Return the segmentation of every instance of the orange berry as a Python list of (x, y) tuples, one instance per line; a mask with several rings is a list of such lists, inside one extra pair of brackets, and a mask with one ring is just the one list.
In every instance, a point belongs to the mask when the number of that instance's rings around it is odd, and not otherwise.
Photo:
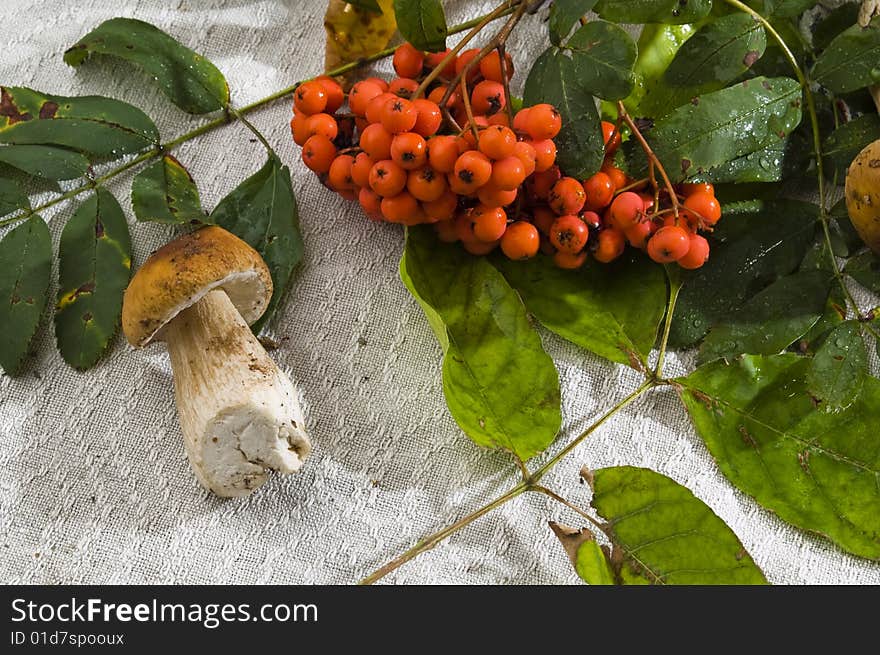
[[(435, 53), (428, 53), (425, 58), (425, 64), (428, 68), (435, 69), (452, 51), (448, 48), (443, 51)], [(446, 79), (450, 79), (456, 74), (456, 69), (457, 57), (453, 56), (443, 67), (440, 76)]]
[(407, 180), (407, 173), (397, 164), (390, 160), (383, 160), (375, 163), (370, 172), (369, 179), (369, 184), (373, 191), (383, 197), (389, 197), (397, 195), (405, 188)]
[(546, 139), (553, 139), (559, 132), (561, 128), (561, 117), (556, 108), (549, 104), (543, 103), (530, 107), (526, 123), (526, 128), (532, 139), (538, 141)]
[(534, 148), (530, 143), (524, 142), (517, 142), (514, 147), (513, 156), (517, 157), (523, 164), (526, 176), (527, 177), (533, 174), (536, 168), (536, 153)]
[(644, 220), (635, 223), (623, 231), (629, 244), (633, 247), (645, 250), (647, 243), (653, 232), (652, 227), (652, 221)]
[(500, 207), (492, 207), (481, 204), (479, 204), (471, 210), (471, 219), (473, 222), (473, 231), (476, 238), (487, 243), (496, 241), (502, 237), (506, 229), (507, 221), (507, 216), (505, 211)]
[(621, 135), (615, 124), (607, 121), (602, 121), (601, 125), (603, 136), (603, 142), (605, 146), (605, 153), (606, 157), (609, 157), (615, 153), (621, 144)]
[(505, 69), (502, 73), (501, 59), (498, 51), (494, 50), (481, 60), (479, 64), (479, 68), (480, 72), (485, 79), (497, 82), (503, 82), (505, 72), (508, 80), (513, 76), (514, 70), (513, 61), (510, 53), (505, 53)]
[(488, 117), (487, 121), (489, 125), (497, 125), (510, 128), (510, 118), (506, 112), (498, 112)]
[(610, 177), (616, 191), (628, 185), (628, 179), (625, 173), (621, 170), (613, 165), (613, 163), (606, 161), (601, 168), (601, 171)]
[(545, 200), (547, 199), (552, 188), (561, 177), (558, 167), (553, 166), (549, 169), (544, 171), (537, 171), (527, 179), (527, 187), (530, 192), (530, 196), (536, 199)]
[[(428, 95), (428, 99), (439, 106), (448, 88), (449, 87), (441, 85), (433, 89)], [(459, 94), (454, 90), (447, 101), (446, 107), (451, 110), (459, 106), (461, 101)]]
[(474, 113), (479, 114), (491, 115), (496, 113), (503, 109), (506, 103), (505, 94), (503, 85), (497, 82), (489, 80), (483, 80), (475, 85), (471, 95), (471, 102)]
[(556, 146), (553, 140), (548, 138), (544, 140), (530, 142), (536, 153), (536, 163), (535, 172), (543, 172), (549, 169), (555, 165), (557, 151)]
[(687, 254), (690, 246), (689, 233), (684, 229), (677, 226), (663, 226), (648, 240), (647, 251), (650, 258), (659, 263), (669, 263), (679, 260)]
[(551, 225), (549, 233), (549, 237), (552, 244), (560, 251), (575, 254), (581, 251), (587, 244), (589, 237), (589, 230), (586, 224), (576, 215), (564, 215), (558, 217)]
[(411, 170), (408, 175), (407, 182), (407, 190), (418, 200), (424, 202), (430, 202), (440, 199), (446, 192), (448, 187), (446, 179), (444, 175), (428, 167), (415, 170)]
[(414, 78), (419, 76), (422, 71), (425, 59), (424, 54), (409, 43), (404, 43), (395, 50), (392, 61), (395, 70), (399, 76), (407, 78)]
[(379, 123), (375, 123), (368, 126), (362, 133), (360, 137), (359, 145), (369, 156), (373, 161), (377, 161), (391, 158), (391, 147), (393, 140), (393, 136), (388, 132)]
[(300, 111), (306, 114), (310, 115), (323, 112), (327, 106), (328, 97), (323, 85), (319, 82), (314, 80), (300, 84), (294, 92), (294, 106)]
[(365, 116), (369, 123), (380, 123), (384, 109), (385, 103), (392, 99), (397, 99), (397, 96), (388, 92), (384, 92), (373, 98), (367, 103)]
[(721, 217), (722, 212), (721, 205), (713, 195), (704, 191), (698, 191), (686, 197), (684, 203), (684, 207), (687, 211), (687, 218), (692, 225), (702, 227), (710, 227), (715, 225)]
[(358, 200), (360, 205), (366, 214), (371, 218), (375, 220), (381, 219), (381, 197), (370, 189), (371, 188), (363, 187), (358, 191)]
[(608, 263), (616, 259), (623, 254), (625, 247), (625, 239), (624, 235), (620, 230), (612, 228), (606, 228), (598, 233), (597, 238), (597, 244), (593, 255), (596, 260), (602, 263)]
[[(455, 71), (456, 75), (460, 74), (464, 69), (479, 53), (481, 49), (473, 48), (460, 52), (455, 64)], [(467, 81), (472, 82), (479, 72), (479, 67), (477, 66), (472, 67), (467, 76)]]
[(526, 107), (518, 111), (514, 116), (512, 128), (516, 131), (524, 134), (528, 134), (527, 125), (529, 110), (530, 108)]
[(406, 170), (414, 170), (423, 167), (427, 162), (427, 146), (424, 138), (413, 132), (405, 132), (394, 135), (391, 146), (391, 159)]
[(579, 214), (580, 217), (588, 227), (595, 229), (599, 229), (602, 225), (602, 220), (599, 215), (595, 212), (591, 211), (585, 211)]
[(352, 169), (354, 158), (350, 155), (344, 154), (336, 157), (331, 164), (328, 173), (328, 182), (333, 189), (338, 191), (349, 190), (353, 189), (355, 185), (352, 176)]
[(548, 203), (553, 210), (559, 215), (576, 214), (583, 209), (586, 197), (582, 184), (575, 179), (570, 177), (563, 177), (553, 186), (548, 196)]
[(324, 112), (331, 114), (338, 110), (344, 104), (345, 96), (341, 85), (334, 79), (325, 75), (321, 75), (314, 80), (322, 85), (328, 99)]
[(499, 160), (513, 155), (517, 141), (515, 133), (507, 127), (499, 126), (491, 126), (481, 131), (479, 137), (479, 150), (492, 159)]
[(435, 221), (444, 221), (454, 218), (458, 205), (458, 195), (448, 190), (436, 200), (422, 202), (422, 207), (424, 212), (429, 219)]
[(416, 80), (406, 77), (400, 77), (393, 80), (389, 84), (389, 92), (400, 97), (408, 98), (415, 92), (419, 85), (419, 84)]
[(365, 80), (355, 83), (349, 92), (349, 106), (352, 112), (358, 116), (364, 116), (369, 102), (374, 98), (382, 94), (383, 90), (379, 85), (373, 82)]
[(511, 156), (495, 161), (492, 166), (491, 183), (499, 189), (509, 191), (517, 189), (524, 181), (526, 177), (525, 167), (520, 159), (515, 156)]
[(465, 250), (470, 254), (477, 256), (485, 256), (492, 252), (499, 245), (499, 241), (485, 242), (478, 240), (474, 240), (470, 241), (463, 241), (462, 244)]
[(682, 195), (689, 196), (699, 192), (704, 192), (714, 196), (715, 193), (713, 184), (704, 182), (698, 183), (683, 183), (681, 186)]
[(434, 223), (434, 229), (440, 241), (446, 243), (454, 243), (458, 241), (454, 220), (446, 219)]
[(312, 170), (319, 173), (327, 173), (331, 165), (337, 154), (337, 150), (333, 143), (326, 137), (321, 135), (315, 135), (308, 138), (302, 148), (302, 159), (306, 166)]
[(360, 152), (354, 159), (352, 166), (351, 173), (352, 179), (357, 186), (362, 187), (369, 187), (369, 174), (375, 162), (366, 152)]
[(335, 118), (327, 113), (318, 113), (309, 116), (307, 120), (307, 130), (310, 136), (318, 134), (322, 135), (333, 141), (338, 136), (339, 127)]
[(508, 226), (501, 239), (501, 248), (504, 254), (511, 260), (522, 260), (531, 258), (537, 254), (540, 244), (540, 236), (536, 226), (526, 221), (517, 221)]
[(426, 99), (420, 98), (412, 101), (413, 105), (417, 111), (417, 119), (413, 129), (414, 132), (426, 138), (435, 134), (442, 124), (442, 114), (440, 108), (436, 103)]
[(683, 268), (691, 270), (702, 267), (708, 259), (710, 249), (708, 241), (700, 235), (693, 233), (689, 235), (689, 248), (687, 254), (677, 260), (677, 263)]
[(307, 115), (300, 112), (295, 112), (290, 124), (294, 142), (301, 147), (311, 135), (308, 130), (308, 123), (310, 116)]
[(427, 141), (428, 160), (432, 168), (440, 172), (447, 173), (451, 173), (454, 169), (455, 163), (460, 153), (455, 137), (445, 135), (433, 137)]
[(557, 217), (557, 216), (549, 207), (543, 206), (538, 206), (533, 209), (533, 222), (541, 233), (549, 236), (551, 228)]
[(580, 268), (585, 264), (587, 257), (587, 253), (583, 252), (576, 254), (563, 251), (559, 251), (554, 254), (554, 263), (560, 268), (570, 270), (575, 270)]
[(473, 222), (470, 211), (458, 213), (454, 219), (456, 235), (461, 242), (478, 241), (473, 230)]
[(461, 188), (469, 189), (473, 192), (488, 182), (492, 173), (492, 162), (483, 154), (474, 150), (470, 150), (465, 152), (458, 157), (455, 164), (453, 172), (455, 177), (462, 183)]
[(394, 134), (411, 131), (414, 126), (418, 117), (418, 111), (409, 100), (402, 98), (394, 97), (386, 101), (381, 112), (380, 119), (383, 126), (390, 133)]
[(615, 190), (614, 185), (611, 179), (606, 173), (598, 172), (583, 182), (583, 185), (586, 196), (585, 206), (588, 210), (599, 211), (605, 208), (612, 202)]
[(477, 197), (480, 202), (486, 205), (504, 207), (509, 205), (516, 201), (518, 193), (518, 189), (506, 190), (500, 189), (494, 185), (490, 183), (480, 188), (477, 192)]
[(421, 209), (418, 202), (412, 195), (404, 190), (396, 195), (389, 197), (384, 197), (381, 202), (381, 210), (382, 214), (389, 222), (410, 224), (414, 221), (422, 216)]
[(618, 195), (611, 204), (610, 209), (611, 218), (614, 223), (619, 229), (624, 230), (636, 223), (642, 217), (644, 210), (644, 202), (639, 195), (631, 191), (627, 191)]

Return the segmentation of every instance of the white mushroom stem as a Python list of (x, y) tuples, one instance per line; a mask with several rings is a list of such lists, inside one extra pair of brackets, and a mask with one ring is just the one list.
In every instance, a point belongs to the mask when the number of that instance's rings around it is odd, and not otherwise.
[(191, 466), (202, 484), (217, 495), (228, 497), (247, 495), (266, 481), (270, 469), (289, 474), (298, 470), (312, 447), (303, 428), (303, 416), (291, 382), (268, 355), (223, 290), (212, 290), (203, 298), (182, 312), (165, 327), (163, 337), (167, 344), (173, 370), (176, 399), (180, 422)]

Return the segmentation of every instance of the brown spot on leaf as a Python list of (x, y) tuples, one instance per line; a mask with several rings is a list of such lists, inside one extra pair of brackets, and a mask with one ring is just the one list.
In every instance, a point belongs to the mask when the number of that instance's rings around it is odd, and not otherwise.
[(683, 173), (685, 173), (690, 169), (692, 165), (692, 161), (688, 159), (684, 158), (681, 161), (681, 169)]
[(50, 119), (54, 118), (56, 113), (58, 109), (58, 104), (51, 101), (47, 101), (40, 107), (39, 116), (40, 119)]
[(88, 312), (85, 312), (82, 316), (82, 320), (87, 323), (91, 321), (92, 321), (93, 317), (92, 313)]
[(19, 109), (15, 104), (11, 95), (5, 87), (0, 87), (0, 116), (4, 116), (8, 118), (8, 125), (12, 125), (16, 123), (31, 120), (32, 116), (28, 113), (21, 113)]
[(753, 448), (757, 450), (757, 443), (754, 438), (747, 429), (744, 425), (740, 425), (738, 429), (741, 435), (744, 442), (749, 445)]
[(20, 296), (16, 295), (18, 294), (13, 294), (10, 300), (12, 305), (18, 304), (21, 300)]
[(103, 224), (98, 217), (95, 224), (95, 235), (98, 240), (104, 237), (105, 232)]
[(735, 559), (738, 561), (742, 560), (747, 554), (747, 550), (746, 552), (745, 548), (742, 548), (737, 551), (735, 555)]
[(798, 461), (800, 465), (804, 472), (809, 474), (809, 458), (810, 454), (808, 450), (798, 453)]
[(743, 63), (747, 68), (751, 68), (754, 64), (760, 57), (760, 52), (753, 50), (748, 52), (747, 52), (743, 59)]

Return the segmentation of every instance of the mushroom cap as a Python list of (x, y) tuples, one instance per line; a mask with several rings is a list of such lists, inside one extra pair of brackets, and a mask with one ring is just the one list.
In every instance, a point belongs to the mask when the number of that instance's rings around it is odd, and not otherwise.
[(135, 347), (145, 346), (154, 340), (162, 340), (161, 329), (183, 310), (197, 302), (213, 289), (223, 289), (244, 320), (250, 325), (260, 318), (268, 306), (273, 290), (270, 272), (260, 254), (244, 241), (222, 228), (215, 226), (208, 226), (175, 239), (153, 253), (135, 274), (125, 292), (122, 316), (122, 327), (127, 340)]

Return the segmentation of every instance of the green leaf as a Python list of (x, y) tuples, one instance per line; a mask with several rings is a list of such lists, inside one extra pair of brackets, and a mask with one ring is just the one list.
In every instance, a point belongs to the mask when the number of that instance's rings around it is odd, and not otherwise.
[(290, 282), (293, 270), (302, 257), (303, 245), (299, 224), (297, 204), (291, 184), (290, 171), (275, 156), (270, 156), (266, 164), (257, 172), (243, 182), (219, 202), (207, 222), (217, 224), (240, 237), (260, 253), (270, 270), (274, 286), (273, 296), (262, 318), (251, 327), (255, 333), (271, 318)]
[(66, 97), (49, 95), (21, 87), (0, 87), (0, 143), (52, 145), (65, 147), (99, 156), (116, 156), (139, 151), (157, 144), (159, 139), (158, 131), (149, 117), (134, 106), (114, 99), (97, 96)]
[(595, 470), (591, 484), (594, 492), (591, 504), (608, 523), (608, 531), (613, 547), (612, 561), (619, 562), (618, 577), (622, 584), (766, 584), (766, 579), (731, 529), (704, 503), (683, 486), (661, 474), (642, 468), (621, 466)]
[(443, 389), (450, 412), (463, 431), (479, 445), (506, 449), (524, 461), (541, 452), (553, 442), (561, 424), (559, 377), (552, 360), (542, 348), (540, 337), (529, 322), (522, 301), (500, 273), (485, 258), (470, 256), (458, 246), (438, 243), (431, 228), (408, 228), (405, 251), (400, 266), (401, 279), (422, 307), (443, 349)]
[(827, 136), (823, 144), (822, 151), (828, 161), (827, 170), (832, 174), (836, 173), (840, 182), (844, 180), (849, 166), (853, 160), (865, 146), (880, 138), (880, 117), (875, 113), (861, 116), (840, 126)]
[(858, 25), (854, 25), (837, 36), (818, 57), (812, 69), (812, 79), (834, 93), (839, 94), (857, 90), (880, 82), (880, 17), (875, 17), (867, 27), (863, 28)]
[(690, 0), (686, 3), (679, 0), (599, 0), (595, 10), (599, 15), (608, 20), (621, 23), (658, 23), (681, 24), (690, 23), (708, 15), (712, 8), (712, 0)]
[(841, 198), (830, 210), (829, 216), (832, 220), (830, 224), (831, 232), (831, 240), (834, 254), (839, 257), (847, 257), (864, 247), (864, 243), (856, 231), (849, 217), (845, 198)]
[(676, 380), (683, 388), (679, 391), (697, 429), (724, 474), (735, 485), (788, 523), (827, 537), (849, 553), (880, 560), (880, 459), (880, 442), (876, 428), (880, 420), (880, 380), (868, 376), (857, 400), (845, 409), (831, 413), (809, 393), (805, 379), (811, 360), (791, 354), (768, 356), (747, 356), (729, 366), (717, 361), (702, 367), (687, 377)]
[(830, 289), (832, 279), (829, 273), (823, 270), (806, 270), (781, 278), (754, 296), (736, 312), (712, 328), (700, 348), (698, 364), (720, 358), (730, 359), (742, 353), (770, 355), (780, 352), (806, 334), (823, 314)]
[(763, 54), (766, 47), (766, 35), (761, 24), (749, 15), (741, 13), (734, 13), (720, 18), (705, 25), (683, 44), (663, 76), (665, 84), (690, 90), (692, 96), (720, 88), (745, 73)]
[(439, 0), (394, 0), (394, 10), (398, 28), (403, 38), (418, 49), (433, 52), (438, 52), (446, 48), (447, 26), (444, 10)]
[(27, 197), (17, 184), (8, 179), (0, 178), (0, 217), (4, 216), (17, 210), (29, 208), (29, 201)]
[(59, 249), (59, 288), (55, 319), (55, 331), (59, 349), (65, 361), (78, 370), (85, 370), (94, 365), (107, 348), (118, 327), (122, 308), (123, 294), (130, 276), (131, 248), (128, 226), (121, 207), (109, 191), (99, 187), (94, 195), (83, 203), (66, 224), (61, 235)]
[(597, 96), (609, 100), (618, 100), (626, 97), (632, 92), (634, 85), (633, 67), (637, 56), (636, 44), (626, 31), (618, 25), (599, 20), (589, 22), (577, 30), (568, 41), (563, 49), (571, 51), (572, 63), (579, 80), (579, 86)]
[(736, 184), (777, 182), (783, 179), (785, 167), (786, 147), (788, 140), (739, 157), (696, 176), (702, 180), (717, 184), (732, 183)]
[(548, 28), (551, 42), (558, 46), (571, 32), (576, 23), (596, 5), (597, 0), (554, 0), (549, 11)]
[(557, 268), (549, 257), (540, 256), (524, 262), (516, 262), (501, 257), (495, 258), (495, 264), (521, 296), (528, 310), (548, 329), (573, 343), (612, 361), (629, 365), (644, 361), (654, 344), (659, 324), (665, 312), (666, 284), (663, 269), (643, 256), (624, 257), (610, 265), (600, 264), (590, 259), (580, 270), (570, 271)]
[(89, 163), (88, 159), (82, 154), (59, 147), (38, 145), (7, 145), (0, 148), (0, 161), (31, 175), (52, 180), (68, 180), (84, 176), (88, 169)]
[(849, 259), (845, 267), (845, 273), (866, 288), (875, 293), (880, 293), (880, 256), (870, 251), (866, 251)]
[(102, 23), (64, 53), (64, 61), (71, 66), (78, 66), (93, 54), (106, 55), (123, 59), (140, 67), (158, 83), (161, 90), (175, 105), (190, 113), (201, 114), (224, 108), (229, 102), (229, 88), (223, 74), (209, 61), (155, 26), (145, 22), (129, 18), (113, 18)]
[(714, 235), (710, 257), (706, 265), (696, 271), (682, 272), (683, 286), (678, 299), (669, 342), (675, 349), (692, 345), (701, 339), (712, 325), (730, 318), (748, 299), (780, 277), (796, 270), (813, 239), (819, 207), (809, 203), (791, 200), (780, 200), (727, 206)]
[(586, 527), (578, 530), (551, 521), (549, 525), (563, 546), (579, 577), (590, 585), (612, 585), (616, 584), (614, 573), (605, 551), (595, 540), (594, 536)]
[(846, 3), (834, 9), (826, 16), (818, 20), (813, 27), (813, 46), (816, 52), (824, 51), (834, 38), (839, 34), (857, 23), (860, 7), (858, 3)]
[(868, 357), (865, 343), (862, 337), (859, 321), (849, 320), (842, 323), (833, 330), (815, 355), (807, 372), (807, 380), (808, 388), (813, 395), (825, 402), (827, 407), (834, 409), (848, 406), (855, 400), (861, 390), (868, 373)]
[(579, 67), (568, 57), (552, 46), (539, 56), (528, 75), (524, 90), (524, 103), (528, 106), (541, 103), (553, 104), (562, 116), (562, 129), (555, 139), (557, 150), (557, 162), (565, 174), (580, 179), (586, 179), (599, 170), (604, 159), (604, 147), (599, 116), (592, 93), (581, 85), (581, 77), (584, 73), (583, 67)]
[(815, 0), (764, 0), (760, 3), (752, 0), (748, 4), (752, 5), (759, 4), (763, 5), (763, 14), (766, 16), (783, 17), (794, 17), (815, 6), (816, 4)]
[(370, 11), (376, 13), (382, 13), (382, 9), (378, 4), (377, 0), (347, 0), (349, 4), (366, 11)]
[(183, 224), (195, 222), (206, 222), (207, 218), (202, 210), (198, 190), (190, 174), (177, 159), (167, 153), (163, 158), (141, 171), (134, 179), (132, 185), (132, 204), (137, 220), (173, 224)]
[(0, 364), (7, 375), (14, 375), (19, 369), (26, 356), (47, 301), (51, 270), (52, 248), (50, 233), (43, 219), (35, 214), (7, 233), (0, 242), (0, 324), (3, 328), (0, 332)]
[(649, 134), (649, 140), (671, 178), (678, 181), (705, 171), (747, 154), (783, 142), (801, 121), (801, 89), (796, 81), (786, 78), (765, 79), (759, 77), (722, 90), (695, 97), (691, 103), (676, 109), (656, 122)]

